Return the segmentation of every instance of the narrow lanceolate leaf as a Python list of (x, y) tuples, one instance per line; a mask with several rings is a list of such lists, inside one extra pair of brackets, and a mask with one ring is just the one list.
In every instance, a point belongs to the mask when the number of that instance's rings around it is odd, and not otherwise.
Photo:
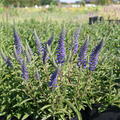
[(13, 31), (14, 31), (14, 43), (16, 50), (16, 52), (19, 56), (21, 54), (23, 50), (22, 49), (22, 45), (21, 40), (16, 30), (15, 31), (15, 27)]
[(42, 55), (43, 51), (43, 47), (41, 42), (36, 32), (37, 31), (34, 31), (35, 41), (37, 50), (37, 54), (40, 55)]
[(100, 41), (100, 43), (93, 49), (91, 54), (90, 55), (89, 68), (89, 70), (94, 71), (96, 68), (97, 63), (98, 65), (98, 59), (99, 53), (103, 45), (103, 41), (104, 40)]
[(86, 68), (87, 60), (87, 54), (86, 56), (88, 47), (88, 41), (86, 40), (80, 49), (79, 58), (78, 56), (78, 61), (77, 65), (80, 67)]
[(78, 119), (76, 120), (82, 120), (82, 115), (81, 114), (75, 106), (68, 100), (64, 99), (64, 101), (68, 106), (72, 108), (77, 115), (77, 117)]
[(22, 118), (21, 120), (24, 120), (28, 118), (29, 116), (30, 115), (26, 113)]
[(26, 53), (27, 62), (30, 63), (32, 58), (31, 57), (30, 52), (29, 54), (27, 47), (25, 51)]
[(75, 55), (78, 51), (79, 43), (78, 42), (80, 31), (79, 27), (74, 33), (73, 46), (73, 52)]
[(65, 62), (65, 58), (66, 54), (65, 45), (64, 40), (65, 42), (65, 34), (66, 34), (64, 29), (63, 29), (60, 34), (58, 42), (57, 53), (57, 63), (60, 64)]
[(3, 50), (1, 48), (0, 55), (5, 62), (7, 58), (3, 52)]
[(28, 51), (31, 57), (33, 56), (33, 52), (28, 42), (26, 41)]

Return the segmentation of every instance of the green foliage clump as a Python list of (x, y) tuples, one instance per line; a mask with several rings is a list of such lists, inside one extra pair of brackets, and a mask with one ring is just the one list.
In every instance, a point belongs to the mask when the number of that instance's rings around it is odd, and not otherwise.
[[(87, 38), (89, 37), (89, 45), (87, 55), (88, 61), (91, 51), (94, 47), (100, 40), (104, 40), (104, 46), (100, 54), (99, 58), (99, 62), (95, 71), (89, 71), (88, 68), (84, 69), (77, 66), (78, 55), (80, 51), (80, 49), (76, 55), (71, 55), (72, 50), (70, 49), (72, 44), (73, 37), (73, 33), (80, 25), (77, 23), (73, 23), (65, 22), (61, 24), (54, 22), (48, 21), (38, 22), (33, 20), (32, 22), (25, 21), (25, 23), (21, 23), (16, 25), (22, 42), (24, 51), (21, 56), (26, 62), (26, 66), (29, 74), (29, 79), (27, 80), (23, 79), (21, 75), (21, 66), (14, 56), (14, 49), (13, 26), (9, 24), (0, 24), (0, 47), (6, 56), (9, 56), (12, 63), (12, 67), (7, 66), (1, 57), (0, 58), (0, 115), (5, 115), (7, 120), (8, 120), (14, 116), (19, 119), (23, 120), (30, 116), (34, 120), (55, 118), (54, 119), (64, 120), (67, 118), (72, 118), (76, 113), (79, 119), (81, 118), (80, 110), (85, 108), (86, 105), (89, 106), (96, 103), (100, 103), (104, 105), (104, 108), (100, 108), (103, 110), (106, 106), (111, 105), (115, 105), (120, 106), (120, 102), (119, 101), (120, 97), (119, 80), (120, 75), (119, 71), (120, 67), (118, 54), (120, 53), (119, 46), (120, 45), (119, 36), (120, 29), (118, 25), (105, 23), (90, 25), (83, 25), (81, 28), (79, 41), (79, 49)], [(52, 31), (54, 34), (54, 39), (51, 46), (47, 46), (49, 58), (46, 64), (43, 64), (41, 56), (38, 56), (36, 51), (34, 35), (34, 29), (36, 29), (38, 35), (43, 43), (47, 41), (51, 35)], [(67, 30), (67, 34), (65, 39), (66, 53), (66, 62), (62, 65), (56, 65), (55, 58), (56, 60), (56, 47), (58, 43), (59, 35), (60, 32), (63, 27)], [(55, 71), (56, 67), (60, 69), (60, 72), (58, 78), (58, 87), (54, 88), (49, 87), (50, 78), (51, 74)], [(26, 50), (29, 44), (34, 54), (30, 62), (27, 62), (26, 55)], [(37, 71), (40, 75), (39, 80), (35, 76)]]

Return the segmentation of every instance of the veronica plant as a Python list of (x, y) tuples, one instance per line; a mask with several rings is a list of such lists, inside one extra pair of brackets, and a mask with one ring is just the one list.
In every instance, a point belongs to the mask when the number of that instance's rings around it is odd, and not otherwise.
[[(82, 41), (84, 38), (83, 36), (87, 34), (92, 37), (91, 41), (95, 42), (96, 38), (101, 39), (104, 35), (109, 37), (105, 40), (106, 44), (104, 54), (101, 58), (105, 57), (104, 61), (99, 68), (100, 69), (95, 69), (98, 62), (98, 55), (100, 52), (103, 43), (102, 41), (95, 47), (90, 56), (89, 69), (93, 70), (94, 67), (94, 73), (86, 69), (84, 70), (78, 69), (77, 63), (80, 67), (86, 67), (87, 53), (89, 54), (88, 45), (88, 40), (82, 44), (74, 44), (78, 47), (81, 46), (77, 52), (75, 56), (78, 60), (72, 58), (70, 62), (63, 63), (66, 61), (65, 57), (68, 56), (69, 50), (64, 48), (68, 48), (69, 48), (70, 40), (70, 35), (65, 36), (64, 29), (61, 33), (58, 41), (56, 40), (60, 26), (57, 24), (53, 24), (45, 22), (35, 23), (29, 23), (19, 24), (20, 29), (23, 31), (23, 37), (27, 38), (30, 42), (30, 45), (32, 49), (32, 55), (25, 41), (22, 42), (32, 58), (31, 63), (26, 65), (25, 57), (26, 59), (26, 54), (17, 54), (17, 49), (15, 45), (15, 55), (18, 62), (15, 61), (12, 54), (13, 50), (10, 48), (13, 48), (12, 43), (12, 36), (7, 43), (5, 40), (6, 36), (2, 33), (12, 33), (10, 32), (2, 31), (7, 27), (0, 27), (0, 34), (3, 39), (1, 47), (11, 46), (5, 51), (12, 55), (10, 57), (13, 67), (6, 67), (6, 65), (3, 65), (3, 60), (0, 60), (1, 63), (0, 68), (0, 116), (4, 115), (6, 120), (13, 119), (13, 116), (21, 120), (29, 119), (36, 120), (45, 120), (49, 119), (62, 120), (70, 119), (77, 115), (78, 120), (81, 120), (80, 110), (85, 108), (85, 105), (90, 106), (95, 103), (101, 103), (107, 105), (111, 103), (119, 105), (119, 100), (120, 96), (119, 91), (119, 86), (116, 87), (115, 81), (119, 81), (119, 60), (118, 56), (119, 52), (119, 38), (116, 33), (119, 32), (118, 25), (115, 29), (115, 26), (111, 28), (116, 31), (118, 31), (114, 33), (109, 30), (111, 26), (107, 24), (101, 24), (93, 26), (83, 26), (83, 31), (81, 31), (81, 37)], [(54, 36), (55, 40), (51, 45), (51, 40), (48, 42), (47, 55), (50, 55), (50, 59), (45, 61), (46, 64), (43, 64), (43, 62), (38, 55), (34, 56), (35, 49), (34, 42), (28, 30), (32, 28), (30, 27), (38, 29), (42, 32), (43, 43), (48, 37), (48, 33), (51, 31), (51, 27), (56, 29)], [(68, 30), (68, 34), (73, 34), (72, 31), (76, 25), (77, 28), (78, 24), (77, 23), (73, 24), (66, 23), (65, 25)], [(57, 62), (52, 59), (56, 56), (55, 47), (53, 47), (57, 45)], [(112, 42), (111, 39), (114, 39), (114, 35), (116, 39)], [(3, 59), (7, 58), (5, 54)], [(65, 47), (65, 42), (68, 43)], [(40, 52), (42, 58), (42, 52)], [(78, 53), (78, 58), (76, 57)], [(43, 31), (47, 31), (46, 33)], [(112, 54), (111, 56), (108, 54)], [(11, 30), (11, 28), (8, 29)], [(32, 29), (31, 32), (32, 35)]]

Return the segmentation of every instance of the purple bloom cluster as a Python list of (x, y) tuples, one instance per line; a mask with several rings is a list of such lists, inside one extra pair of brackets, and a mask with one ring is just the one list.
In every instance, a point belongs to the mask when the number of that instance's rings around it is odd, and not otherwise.
[(2, 58), (7, 65), (7, 66), (12, 67), (12, 63), (9, 57), (5, 56), (2, 50), (0, 53), (0, 54)]
[(47, 45), (50, 46), (51, 45), (54, 38), (54, 34), (52, 32), (52, 34), (48, 41), (47, 40)]
[(86, 40), (83, 45), (80, 49), (79, 58), (78, 59), (78, 63), (77, 63), (79, 67), (83, 66), (81, 67), (86, 68), (87, 60), (86, 54), (87, 54), (88, 45), (88, 41)]
[(38, 55), (41, 55), (43, 51), (43, 47), (41, 42), (36, 32), (37, 31), (34, 31), (35, 39), (36, 46)]
[(12, 63), (9, 57), (8, 58), (7, 56), (6, 61), (7, 66), (12, 67)]
[(27, 79), (28, 81), (29, 77), (27, 69), (25, 62), (23, 62), (21, 66), (22, 76), (26, 81)]
[(99, 53), (103, 45), (103, 40), (101, 41), (100, 42), (92, 51), (92, 52), (90, 56), (89, 69), (89, 70), (94, 71), (98, 62), (98, 59)]
[(43, 60), (44, 65), (45, 64), (47, 59), (49, 58), (47, 54), (48, 50), (47, 49), (47, 45), (50, 46), (51, 45), (54, 38), (54, 37), (53, 33), (47, 42), (46, 41), (43, 51), (43, 58), (42, 56)]
[(58, 69), (54, 72), (53, 72), (50, 78), (51, 81), (49, 83), (49, 87), (57, 87), (57, 81), (58, 73)]
[(43, 64), (45, 64), (47, 59), (47, 46), (45, 46), (43, 50), (43, 54), (42, 58), (43, 60)]
[(73, 45), (73, 53), (76, 54), (78, 50), (79, 45), (78, 41), (80, 32), (80, 29), (77, 29), (74, 34), (74, 38), (73, 43), (74, 47)]
[(24, 63), (23, 62), (23, 59), (18, 55), (15, 48), (14, 49), (14, 56), (19, 63), (20, 64)]
[(22, 52), (22, 44), (19, 36), (15, 29), (14, 30), (14, 42), (16, 50), (17, 55), (20, 55)]
[(60, 36), (58, 42), (57, 55), (57, 63), (60, 64), (65, 62), (65, 56), (66, 54), (64, 41), (65, 39), (65, 30), (63, 29), (60, 34)]

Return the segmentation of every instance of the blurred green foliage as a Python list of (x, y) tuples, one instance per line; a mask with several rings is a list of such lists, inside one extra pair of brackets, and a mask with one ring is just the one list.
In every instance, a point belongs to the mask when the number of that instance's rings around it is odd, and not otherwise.
[(55, 4), (58, 2), (55, 0), (2, 0), (0, 1), (4, 6), (8, 6), (19, 7), (23, 7), (27, 6), (28, 7), (36, 5), (44, 5), (49, 4), (47, 5), (51, 4)]
[(97, 4), (104, 5), (113, 3), (113, 0), (97, 0)]

